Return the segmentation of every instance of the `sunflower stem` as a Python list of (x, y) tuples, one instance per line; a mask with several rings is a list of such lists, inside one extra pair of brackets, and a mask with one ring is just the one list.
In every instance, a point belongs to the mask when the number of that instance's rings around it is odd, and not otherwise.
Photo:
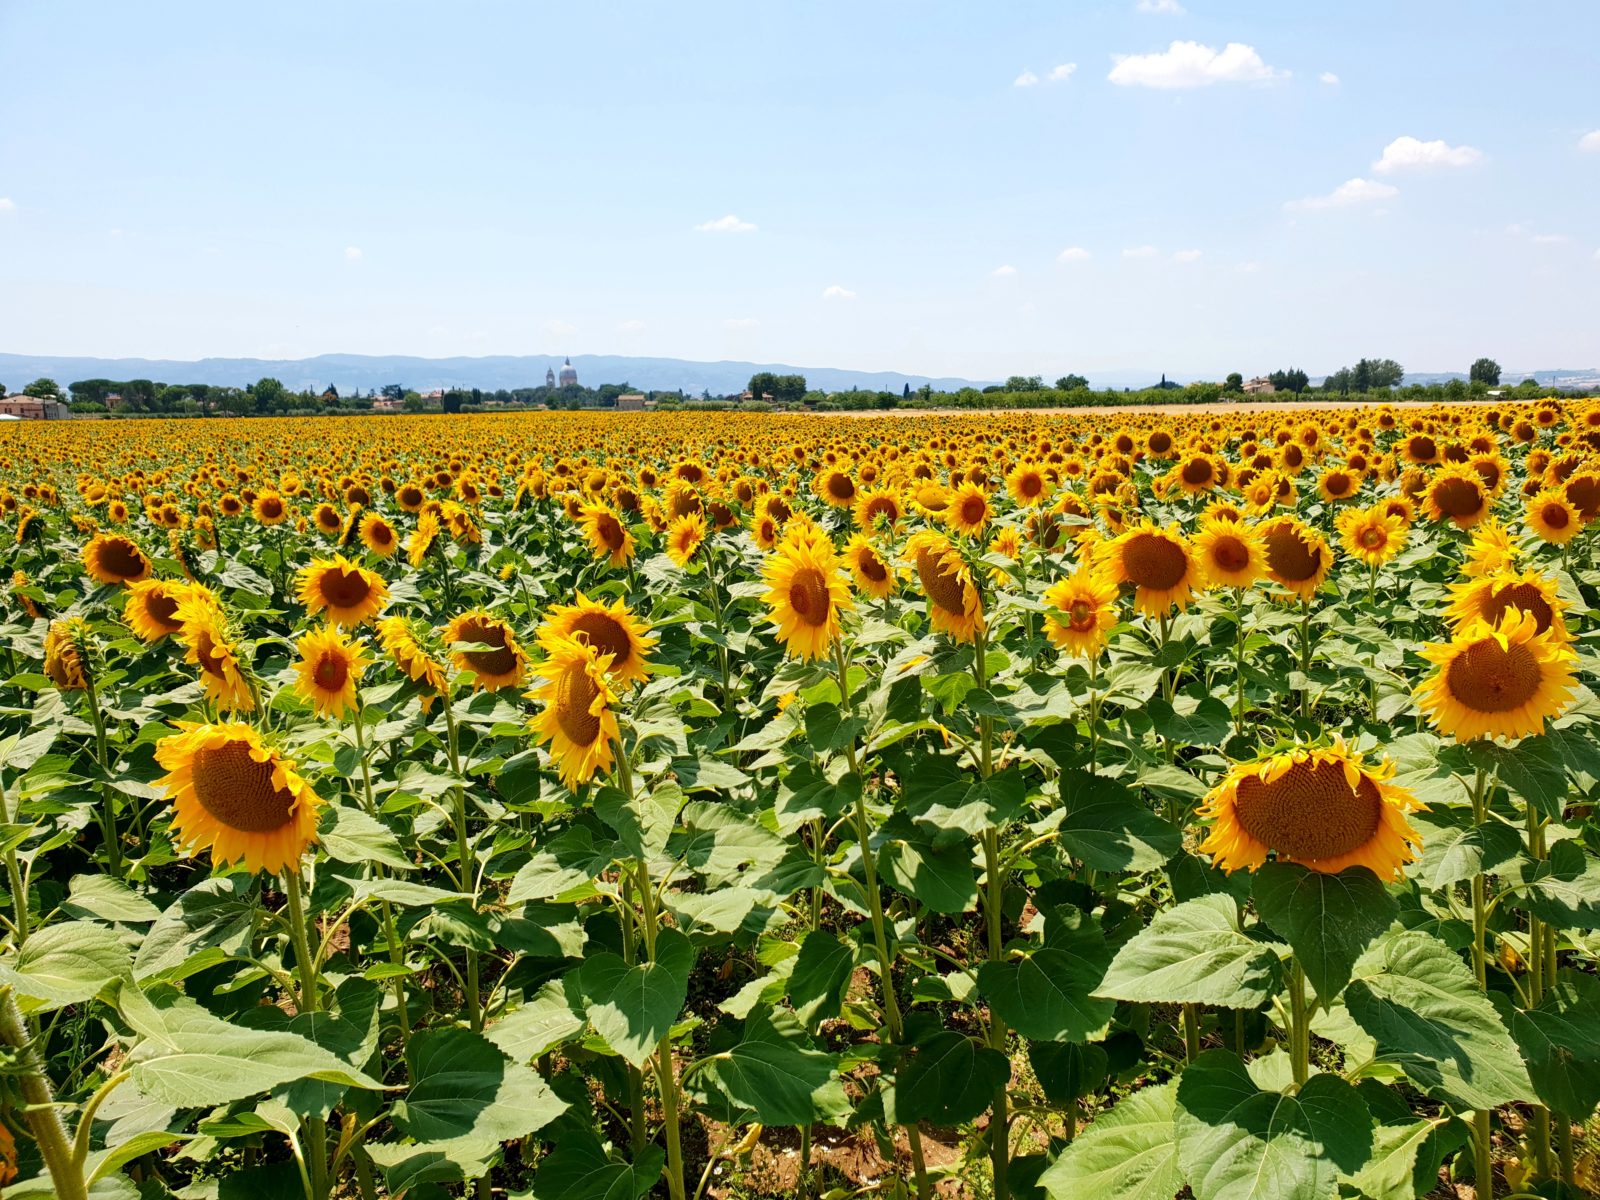
[(1242, 738), (1244, 731), (1245, 705), (1246, 704), (1244, 659), (1246, 638), (1245, 625), (1249, 588), (1241, 587), (1237, 591), (1235, 664), (1236, 670), (1236, 698), (1235, 735)]
[[(1480, 1200), (1493, 1200), (1493, 1160), (1491, 1111), (1484, 1109), (1473, 1114), (1473, 1141), (1475, 1160), (1475, 1190)], [(1472, 958), (1475, 978), (1481, 988), (1486, 988), (1487, 974), (1486, 938), (1487, 928), (1486, 877), (1481, 871), (1473, 876), (1470, 882), (1473, 923)], [(1482, 826), (1487, 818), (1487, 774), (1480, 766), (1475, 772), (1472, 799), (1474, 826)]]
[[(291, 934), (300, 986), (296, 1009), (300, 1014), (318, 1011), (319, 999), (316, 959), (312, 952), (305, 912), (301, 878), (298, 869), (285, 868), (283, 877)], [(303, 1117), (307, 1146), (306, 1155), (310, 1181), (309, 1200), (327, 1200), (329, 1193), (327, 1135), (325, 1119), (315, 1116)]]
[(101, 816), (101, 824), (112, 878), (121, 880), (123, 875), (123, 861), (115, 813), (115, 794), (106, 777), (108, 770), (108, 743), (106, 727), (93, 670), (88, 667), (86, 654), (80, 651), (80, 659), (85, 665), (83, 675), (95, 737), (95, 753), (101, 776), (100, 785), (103, 806)]
[(11, 1073), (27, 1105), (21, 1112), (35, 1139), (59, 1200), (87, 1200), (88, 1193), (81, 1167), (77, 1162), (36, 1042), (23, 1019), (8, 985), (0, 990), (0, 1042), (16, 1051)]
[[(454, 788), (452, 817), (456, 836), (458, 860), (457, 874), (459, 890), (472, 896), (474, 908), (477, 904), (477, 885), (468, 835), (465, 790), (464, 785), (457, 781)], [(466, 953), (467, 976), (465, 986), (465, 999), (470, 1027), (475, 1031), (482, 1031), (482, 1019), (480, 994), (479, 956), (476, 950), (468, 949)], [(459, 781), (462, 777), (459, 750), (459, 732), (454, 718), (449, 684), (440, 689), (447, 730), (447, 748), (452, 774)]]
[[(355, 714), (354, 735), (362, 779), (364, 807), (370, 817), (377, 819), (377, 811), (371, 779), (369, 757), (364, 732), (364, 707), (360, 706), (358, 698), (358, 706)], [(391, 902), (386, 898), (379, 903), (390, 963), (398, 968), (404, 966), (404, 952), (399, 940)], [(410, 1026), (404, 976), (397, 975), (392, 981), (396, 1004), (402, 1051), (408, 1046)], [(383, 874), (382, 864), (373, 863), (374, 876), (381, 878)]]
[(1290, 1049), (1293, 1078), (1296, 1085), (1306, 1084), (1309, 1075), (1310, 1030), (1309, 1025), (1310, 1015), (1306, 995), (1306, 981), (1303, 968), (1296, 958), (1291, 965), (1289, 982), (1290, 1018)]

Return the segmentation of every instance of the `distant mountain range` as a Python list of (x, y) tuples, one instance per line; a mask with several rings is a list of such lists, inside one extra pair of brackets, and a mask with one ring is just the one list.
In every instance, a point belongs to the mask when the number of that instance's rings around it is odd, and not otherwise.
[[(275, 377), (291, 390), (322, 389), (331, 384), (343, 393), (397, 384), (420, 391), (454, 387), (494, 390), (543, 385), (547, 370), (560, 370), (564, 356), (503, 356), (435, 358), (330, 354), (302, 359), (209, 358), (193, 361), (20, 355), (0, 353), (0, 382), (15, 391), (41, 375), (55, 380), (63, 387), (80, 379), (147, 379), (169, 384), (192, 383), (243, 387), (264, 377)], [(873, 372), (732, 361), (700, 362), (669, 358), (575, 355), (571, 360), (583, 385), (628, 383), (641, 389), (724, 395), (742, 391), (754, 373), (803, 374), (811, 387), (827, 391), (868, 390), (901, 390), (908, 382), (914, 390), (930, 383), (935, 390), (952, 390), (994, 382), (883, 371)]]

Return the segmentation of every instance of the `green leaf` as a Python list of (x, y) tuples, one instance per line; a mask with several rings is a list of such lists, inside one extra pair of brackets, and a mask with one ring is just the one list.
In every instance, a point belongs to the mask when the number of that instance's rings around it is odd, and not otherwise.
[(1227, 895), (1209, 895), (1185, 902), (1157, 915), (1150, 924), (1119, 950), (1094, 994), (1111, 999), (1161, 1003), (1192, 1003), (1253, 1010), (1266, 1002), (1275, 991), (1279, 967), (1277, 955), (1267, 946), (1246, 936), (1239, 928), (1237, 904)]
[(1483, 738), (1463, 747), (1471, 763), (1488, 774), (1498, 772), (1500, 782), (1522, 797), (1548, 819), (1559, 822), (1567, 791), (1566, 764), (1560, 748), (1543, 736), (1520, 738), (1513, 747)]
[(1343, 997), (1353, 1019), (1375, 1040), (1380, 1056), (1401, 1066), (1412, 1082), (1432, 1096), (1462, 1109), (1485, 1109), (1533, 1099), (1532, 1086), (1516, 1045), (1466, 966), (1454, 951), (1426, 932), (1404, 932), (1388, 936), (1363, 956)]
[(787, 854), (788, 845), (782, 838), (723, 804), (696, 801), (685, 805), (681, 815), (685, 829), (676, 830), (669, 842), (669, 853), (681, 858), (713, 888), (737, 883), (743, 871), (752, 870), (759, 874), (778, 865)]
[(1421, 859), (1407, 870), (1407, 874), (1427, 890), (1436, 891), (1481, 874), (1491, 872), (1513, 860), (1521, 850), (1522, 842), (1517, 829), (1491, 821), (1481, 825), (1465, 824), (1452, 820), (1450, 810), (1439, 810), (1435, 813), (1419, 812), (1409, 818), (1422, 837)]
[(620, 789), (609, 787), (601, 789), (594, 802), (595, 813), (617, 834), (619, 847), (623, 856), (634, 859), (652, 860), (664, 852), (678, 813), (686, 802), (684, 792), (677, 784), (668, 782), (659, 785), (649, 792), (637, 795), (631, 802)]
[[(1075, 800), (1059, 827), (1061, 841), (1068, 850), (1090, 868), (1107, 871), (1145, 871), (1157, 869), (1182, 848), (1182, 832), (1159, 817), (1125, 788), (1113, 784), (1112, 798), (1080, 803)], [(1068, 782), (1063, 778), (1063, 795), (1067, 794)], [(1105, 797), (1108, 790), (1100, 787), (1098, 794)]]
[(1065, 1148), (1054, 1164), (1040, 1177), (1039, 1184), (1051, 1200), (1171, 1200), (1184, 1186), (1174, 1129), (1177, 1084), (1173, 1082), (1154, 1087), (1146, 1087), (1122, 1099)]
[(816, 930), (805, 935), (788, 983), (787, 995), (797, 1015), (808, 1031), (815, 1032), (820, 1022), (839, 1016), (844, 993), (854, 969), (855, 955), (853, 947), (847, 942), (827, 932)]
[(117, 931), (88, 921), (74, 921), (48, 926), (32, 934), (19, 953), (0, 961), (0, 986), (12, 986), (26, 1013), (49, 1011), (91, 999), (113, 980), (132, 978), (129, 953)]
[(575, 1139), (560, 1143), (538, 1163), (530, 1200), (641, 1200), (661, 1180), (666, 1154), (654, 1144), (643, 1145), (631, 1163), (608, 1158), (599, 1143)]
[(399, 871), (413, 870), (415, 864), (406, 856), (398, 840), (390, 829), (380, 821), (363, 810), (345, 805), (330, 805), (319, 836), (320, 842), (329, 855), (337, 861), (354, 864), (375, 862)]
[(1064, 1106), (1075, 1100), (1090, 1096), (1105, 1084), (1109, 1071), (1109, 1061), (1105, 1050), (1097, 1044), (1030, 1041), (1028, 1045), (1029, 1062), (1046, 1096), (1053, 1104)]
[(933, 912), (951, 914), (973, 911), (977, 903), (978, 889), (971, 842), (963, 841), (944, 847), (939, 847), (919, 833), (916, 837), (888, 839), (879, 852), (878, 867), (885, 881), (892, 887), (908, 893)]
[(906, 811), (929, 833), (935, 846), (942, 846), (976, 837), (986, 829), (1004, 824), (1022, 814), (1026, 797), (1026, 784), (1020, 769), (1014, 765), (984, 780), (962, 775), (933, 787), (908, 787), (905, 798)]
[(1531, 912), (1545, 922), (1560, 929), (1590, 930), (1600, 925), (1600, 860), (1575, 840), (1564, 840), (1552, 846), (1545, 860), (1525, 863), (1522, 872), (1523, 887), (1520, 894), (1513, 895), (1512, 903)]
[(413, 1035), (405, 1051), (412, 1085), (404, 1097), (393, 1104), (392, 1117), (399, 1131), (424, 1143), (466, 1138), (503, 1142), (527, 1136), (547, 1124), (568, 1108), (535, 1071), (512, 1061), (484, 1036), (462, 1027), (443, 1027)]
[(816, 1122), (843, 1121), (851, 1111), (838, 1071), (838, 1057), (810, 1047), (797, 1018), (781, 1009), (758, 1009), (746, 1020), (742, 1041), (713, 1059), (701, 1073), (733, 1103), (753, 1113), (757, 1121), (770, 1126), (808, 1126)]
[(258, 909), (247, 883), (235, 877), (216, 876), (192, 886), (169, 907), (141, 941), (134, 960), (134, 977), (142, 981), (158, 977), (174, 981), (185, 977), (193, 970), (202, 950), (217, 950), (227, 957), (248, 954)]
[(1367, 1162), (1372, 1148), (1372, 1117), (1357, 1089), (1336, 1075), (1316, 1074), (1293, 1095), (1260, 1090), (1241, 1061), (1228, 1050), (1205, 1051), (1185, 1069), (1178, 1083), (1174, 1124), (1179, 1162), (1197, 1200), (1335, 1200), (1340, 1172), (1355, 1172)]
[(926, 1120), (944, 1128), (977, 1118), (994, 1100), (997, 1090), (1011, 1081), (1011, 1065), (1005, 1055), (960, 1032), (942, 1030), (912, 1048), (896, 1074), (894, 1092), (895, 1122), (909, 1124)]
[(1018, 961), (988, 961), (979, 966), (978, 989), (997, 1014), (1022, 1035), (1040, 1041), (1084, 1042), (1102, 1037), (1116, 1008), (1112, 998), (1096, 998), (1111, 957), (1104, 936), (1096, 924), (1073, 908), (1048, 909), (1046, 945)]
[(607, 868), (611, 861), (610, 847), (596, 847), (589, 829), (577, 826), (546, 842), (514, 876), (508, 890), (507, 903), (514, 905), (525, 901), (554, 899), (590, 887), (594, 878)]
[(634, 1066), (641, 1066), (676, 1022), (687, 998), (688, 978), (695, 951), (686, 936), (669, 927), (657, 933), (655, 960), (630, 967), (620, 956), (606, 952), (590, 955), (579, 968), (579, 981), (589, 1021), (611, 1047)]
[(577, 972), (569, 972), (564, 978), (547, 981), (528, 1002), (487, 1027), (486, 1036), (515, 1062), (523, 1064), (578, 1036), (586, 1025)]
[(1398, 904), (1371, 869), (1353, 866), (1335, 874), (1317, 872), (1295, 863), (1273, 862), (1263, 865), (1256, 874), (1252, 893), (1259, 917), (1288, 942), (1320, 1001), (1330, 1004), (1348, 982), (1356, 960), (1398, 917)]
[(395, 1196), (413, 1192), (420, 1196), (424, 1184), (457, 1182), (486, 1176), (501, 1152), (499, 1143), (491, 1139), (470, 1137), (426, 1144), (404, 1143), (367, 1143), (365, 1148), (383, 1172), (389, 1194)]
[(125, 924), (151, 924), (160, 918), (160, 910), (121, 881), (104, 874), (76, 875), (70, 880), (68, 897), (62, 906), (64, 911), (74, 916), (95, 918), (102, 921)]
[(189, 1135), (161, 1130), (152, 1130), (134, 1135), (116, 1145), (90, 1154), (84, 1165), (84, 1181), (91, 1185), (116, 1173), (123, 1167), (144, 1155), (164, 1148), (176, 1142), (189, 1140)]
[(1228, 706), (1214, 696), (1206, 696), (1187, 714), (1180, 713), (1164, 699), (1158, 697), (1151, 700), (1145, 707), (1157, 734), (1181, 746), (1213, 747), (1220, 745), (1227, 736), (1231, 726), (1231, 716)]
[(1426, 1145), (1430, 1137), (1447, 1118), (1434, 1118), (1393, 1125), (1380, 1125), (1375, 1129), (1373, 1153), (1368, 1162), (1350, 1177), (1350, 1182), (1359, 1189), (1362, 1196), (1375, 1200), (1414, 1200), (1419, 1193), (1415, 1187), (1414, 1175), (1419, 1151)]
[(1578, 1122), (1588, 1121), (1600, 1104), (1600, 983), (1588, 975), (1564, 971), (1554, 986), (1546, 992), (1534, 1009), (1521, 1012), (1500, 996), (1495, 997), (1502, 1016), (1508, 1018), (1539, 1100), (1554, 1112)]
[(778, 833), (788, 838), (807, 821), (820, 819), (830, 823), (855, 803), (860, 791), (860, 777), (852, 773), (844, 775), (837, 783), (831, 782), (815, 762), (806, 762), (796, 766), (780, 783), (774, 805)]

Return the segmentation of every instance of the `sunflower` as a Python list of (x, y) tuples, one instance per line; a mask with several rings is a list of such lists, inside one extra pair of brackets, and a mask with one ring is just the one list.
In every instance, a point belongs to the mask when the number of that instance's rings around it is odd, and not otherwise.
[(278, 493), (270, 490), (258, 494), (251, 503), (252, 512), (257, 522), (264, 526), (274, 526), (283, 523), (288, 515), (288, 509), (283, 497)]
[(417, 525), (409, 537), (406, 544), (408, 560), (413, 567), (420, 568), (441, 535), (442, 528), (438, 512), (431, 508), (420, 513)]
[(1415, 689), (1417, 704), (1437, 729), (1462, 741), (1486, 736), (1513, 739), (1543, 732), (1545, 719), (1558, 717), (1573, 697), (1575, 655), (1551, 628), (1539, 633), (1536, 617), (1521, 609), (1508, 610), (1495, 626), (1476, 619), (1446, 643), (1429, 644), (1421, 654), (1439, 669)]
[(765, 561), (762, 575), (768, 587), (762, 598), (769, 608), (769, 622), (774, 625), (788, 655), (808, 661), (825, 657), (841, 631), (840, 615), (854, 605), (830, 543), (785, 539)]
[(387, 559), (395, 555), (400, 547), (399, 535), (393, 526), (382, 515), (375, 513), (370, 513), (360, 520), (359, 529), (360, 539), (369, 551), (381, 558)]
[(459, 615), (446, 626), (445, 641), (452, 645), (467, 643), (483, 647), (478, 649), (452, 650), (452, 656), (457, 670), (474, 672), (476, 688), (491, 691), (504, 687), (520, 685), (524, 681), (527, 658), (510, 627), (504, 622), (484, 610), (476, 609)]
[(666, 553), (678, 566), (686, 568), (706, 538), (707, 528), (704, 516), (698, 512), (690, 512), (674, 518), (668, 527), (666, 537)]
[(1492, 499), (1480, 476), (1468, 466), (1456, 465), (1439, 470), (1428, 486), (1424, 501), (1430, 517), (1436, 521), (1448, 519), (1460, 529), (1470, 529), (1489, 514)]
[(546, 646), (548, 657), (540, 668), (541, 681), (526, 697), (545, 706), (529, 723), (538, 743), (549, 743), (549, 751), (565, 786), (574, 789), (614, 763), (613, 745), (620, 741), (620, 730), (614, 708), (617, 698), (608, 681), (609, 656), (600, 652), (597, 646), (571, 638), (553, 638)]
[(845, 544), (842, 557), (849, 568), (857, 589), (872, 599), (883, 600), (895, 591), (898, 583), (894, 569), (864, 533), (857, 533)]
[(1082, 565), (1070, 576), (1058, 581), (1043, 593), (1043, 603), (1054, 612), (1045, 618), (1045, 631), (1053, 645), (1072, 656), (1095, 658), (1105, 648), (1108, 631), (1117, 623), (1116, 601), (1119, 589), (1117, 584), (1087, 565)]
[(1267, 521), (1260, 529), (1267, 556), (1267, 573), (1270, 578), (1302, 600), (1309, 601), (1320, 587), (1332, 564), (1332, 554), (1323, 536), (1294, 517), (1284, 516)]
[(927, 597), (930, 622), (935, 630), (946, 633), (959, 641), (972, 641), (985, 626), (981, 594), (961, 553), (942, 535), (932, 531), (922, 531), (909, 538), (903, 552), (904, 560), (915, 567), (922, 589)]
[(309, 633), (296, 642), (302, 658), (295, 664), (296, 690), (301, 697), (311, 703), (317, 716), (341, 719), (347, 709), (353, 711), (357, 708), (357, 689), (361, 676), (370, 662), (360, 644), (349, 641), (337, 625), (329, 625), (323, 629)]
[(257, 731), (244, 723), (192, 724), (179, 723), (180, 732), (162, 739), (156, 746), (155, 758), (168, 774), (158, 782), (175, 806), (171, 826), (174, 840), (192, 852), (209, 849), (216, 865), (242, 862), (250, 872), (298, 872), (302, 856), (317, 839), (317, 822), (323, 801), (297, 772), (294, 763), (266, 745)]
[(153, 644), (181, 630), (182, 623), (178, 616), (179, 605), (187, 592), (188, 585), (164, 580), (150, 579), (129, 586), (123, 612), (124, 620), (141, 640)]
[(880, 486), (861, 490), (854, 505), (854, 520), (860, 529), (870, 532), (881, 528), (892, 530), (904, 515), (899, 492), (896, 488)]
[(1193, 548), (1207, 585), (1249, 588), (1266, 573), (1265, 550), (1259, 534), (1255, 528), (1243, 522), (1220, 518), (1208, 517), (1203, 519), (1199, 530), (1193, 539)]
[(1405, 545), (1408, 531), (1398, 518), (1387, 514), (1381, 504), (1367, 509), (1349, 508), (1340, 512), (1335, 522), (1344, 548), (1353, 557), (1370, 567), (1380, 566), (1392, 559)]
[(198, 667), (206, 695), (222, 709), (243, 712), (253, 711), (255, 705), (250, 685), (242, 669), (238, 649), (227, 627), (225, 616), (209, 593), (192, 587), (180, 602), (177, 614), (181, 624), (177, 637), (186, 649), (186, 662)]
[(1180, 465), (1175, 468), (1171, 477), (1179, 486), (1185, 495), (1197, 495), (1213, 489), (1219, 482), (1219, 465), (1216, 459), (1206, 453), (1191, 453), (1186, 455)]
[(968, 482), (959, 486), (949, 498), (948, 504), (941, 514), (945, 524), (959, 535), (973, 537), (979, 535), (992, 518), (993, 512), (988, 496), (984, 490), (975, 483)]
[(299, 572), (299, 597), (310, 616), (326, 611), (328, 619), (344, 626), (360, 625), (374, 618), (383, 607), (388, 597), (387, 586), (379, 575), (336, 553), (332, 559), (317, 559)]
[(1031, 508), (1047, 502), (1055, 489), (1054, 483), (1042, 468), (1032, 462), (1024, 462), (1019, 464), (1008, 473), (1005, 481), (1007, 490), (1018, 507)]
[(579, 590), (574, 605), (555, 605), (550, 608), (536, 636), (538, 643), (549, 653), (556, 640), (575, 639), (594, 646), (609, 660), (608, 671), (619, 683), (644, 682), (648, 678), (649, 666), (646, 660), (656, 641), (648, 623), (632, 614), (623, 600), (619, 599), (610, 605), (590, 600)]
[(1390, 782), (1395, 769), (1388, 759), (1371, 766), (1339, 741), (1326, 748), (1302, 748), (1237, 764), (1205, 798), (1197, 813), (1213, 823), (1200, 847), (1223, 871), (1256, 870), (1272, 855), (1319, 872), (1335, 873), (1352, 866), (1366, 867), (1384, 880), (1400, 879), (1405, 865), (1416, 860), (1422, 840), (1406, 819), (1408, 813), (1424, 808), (1408, 790)]
[(79, 649), (80, 642), (88, 635), (88, 625), (81, 617), (52, 621), (47, 630), (44, 643), (43, 670), (60, 691), (85, 690), (87, 683), (86, 671)]
[(85, 544), (81, 553), (82, 560), (89, 575), (100, 584), (132, 584), (146, 579), (152, 574), (152, 563), (134, 541), (122, 535), (101, 533), (94, 536)]
[(421, 701), (424, 713), (447, 685), (447, 678), (443, 666), (432, 657), (419, 641), (412, 627), (405, 618), (396, 616), (382, 619), (376, 624), (381, 646), (403, 674), (423, 690)]
[(835, 467), (819, 473), (813, 481), (813, 492), (830, 507), (843, 508), (851, 508), (856, 500), (858, 490), (848, 471)]
[(1522, 548), (1499, 521), (1491, 517), (1474, 528), (1466, 553), (1462, 574), (1469, 577), (1476, 577), (1511, 569), (1522, 553)]
[(581, 529), (595, 558), (607, 560), (608, 565), (615, 568), (624, 566), (634, 557), (636, 541), (617, 515), (609, 506), (597, 503), (584, 506), (580, 518)]
[(751, 515), (750, 535), (761, 550), (772, 550), (777, 543), (781, 533), (780, 523), (769, 514), (762, 512)]
[(1163, 530), (1145, 518), (1098, 549), (1096, 565), (1102, 568), (1111, 582), (1135, 586), (1135, 610), (1150, 616), (1162, 616), (1173, 605), (1183, 609), (1193, 597), (1195, 588), (1201, 585), (1201, 572), (1188, 543), (1174, 525)]
[(1565, 619), (1566, 603), (1560, 598), (1555, 582), (1532, 569), (1519, 573), (1507, 569), (1450, 586), (1454, 598), (1443, 613), (1454, 633), (1458, 633), (1477, 620), (1495, 626), (1508, 611), (1515, 609), (1533, 616), (1537, 633), (1555, 630), (1555, 640), (1566, 642), (1572, 640)]
[(18, 569), (13, 572), (11, 583), (12, 593), (25, 614), (31, 620), (41, 619), (42, 612), (38, 605), (25, 589), (31, 587), (32, 583), (24, 571)]
[(1566, 545), (1582, 529), (1583, 521), (1578, 510), (1560, 491), (1543, 490), (1528, 498), (1526, 505), (1526, 523), (1544, 542), (1557, 545)]

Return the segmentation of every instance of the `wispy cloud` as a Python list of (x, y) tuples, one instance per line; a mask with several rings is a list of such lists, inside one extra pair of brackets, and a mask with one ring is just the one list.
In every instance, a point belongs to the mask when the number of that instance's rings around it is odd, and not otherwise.
[(1015, 276), (1018, 270), (1012, 265), (1006, 264), (996, 267), (990, 274), (992, 278), (1006, 278)]
[(1590, 152), (1600, 152), (1600, 128), (1584, 134), (1579, 140), (1578, 147), (1581, 151)]
[(1338, 75), (1331, 71), (1324, 71), (1319, 77), (1320, 82), (1325, 85), (1336, 86), (1340, 84), (1340, 79)]
[(1091, 252), (1082, 246), (1069, 246), (1061, 251), (1057, 257), (1057, 261), (1064, 264), (1086, 261), (1092, 257)]
[(1482, 151), (1468, 145), (1451, 146), (1442, 140), (1422, 141), (1412, 136), (1402, 136), (1393, 140), (1385, 147), (1381, 157), (1372, 164), (1375, 172), (1388, 174), (1401, 170), (1472, 166), (1483, 159)]
[(14, 212), (17, 206), (10, 197), (0, 197), (0, 213), (5, 213)]
[(1070, 79), (1077, 69), (1077, 65), (1074, 61), (1057, 65), (1052, 70), (1049, 76), (1050, 82), (1064, 82)]
[(1199, 261), (1202, 257), (1202, 251), (1198, 249), (1185, 249), (1177, 251), (1173, 255), (1173, 261), (1179, 263), (1193, 263)]
[(1035, 73), (1028, 69), (1024, 69), (1013, 81), (1013, 87), (1023, 88), (1032, 87), (1040, 84), (1040, 79)]
[(834, 300), (849, 301), (857, 298), (857, 292), (836, 284), (825, 288), (822, 293), (822, 299), (827, 300)]
[(1135, 8), (1139, 13), (1157, 15), (1184, 15), (1187, 10), (1176, 0), (1139, 0)]
[(359, 263), (363, 258), (363, 252), (359, 247), (351, 246), (347, 246), (344, 251), (344, 256), (347, 261), (353, 263)]
[(759, 326), (760, 322), (754, 318), (727, 318), (723, 323), (725, 329), (736, 332), (753, 330)]
[(1287, 79), (1290, 73), (1269, 67), (1254, 47), (1240, 43), (1229, 43), (1220, 51), (1197, 42), (1174, 40), (1166, 51), (1140, 55), (1113, 55), (1114, 65), (1107, 78), (1114, 84), (1165, 89), (1195, 88), (1221, 83), (1268, 83)]
[(1359, 206), (1393, 198), (1399, 194), (1398, 188), (1390, 185), (1358, 177), (1349, 180), (1340, 185), (1327, 195), (1308, 197), (1288, 202), (1285, 207), (1291, 210), (1310, 211)]
[(719, 234), (746, 234), (755, 232), (759, 227), (755, 224), (741, 219), (736, 215), (731, 213), (722, 217), (700, 223), (694, 227), (696, 232)]
[(1129, 259), (1148, 259), (1156, 257), (1158, 253), (1157, 247), (1150, 245), (1142, 245), (1126, 248), (1121, 252), (1123, 257)]

